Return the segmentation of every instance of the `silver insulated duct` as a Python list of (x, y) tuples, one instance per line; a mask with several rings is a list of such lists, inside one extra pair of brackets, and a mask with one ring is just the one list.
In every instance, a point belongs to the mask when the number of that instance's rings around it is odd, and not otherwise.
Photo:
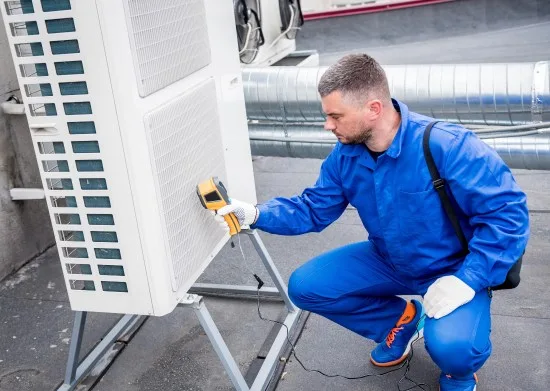
[[(499, 64), (413, 65), (384, 66), (389, 82), (392, 96), (405, 102), (411, 110), (442, 120), (461, 123), (478, 129), (481, 138), (498, 152), (511, 168), (550, 170), (550, 62)], [(255, 155), (312, 158), (325, 158), (337, 141), (331, 133), (323, 130), (321, 123), (324, 119), (317, 88), (318, 82), (327, 67), (273, 67), (269, 68), (249, 68), (242, 70), (252, 152)], [(499, 128), (493, 125), (506, 125)], [(487, 126), (494, 126), (491, 131)]]
[[(319, 125), (249, 124), (249, 131), (252, 154), (258, 156), (270, 156), (323, 159), (330, 153), (337, 139), (329, 132), (325, 130)], [(525, 136), (511, 136), (484, 134), (479, 135), (487, 144), (497, 151), (509, 167), (517, 169), (550, 170), (550, 136), (549, 129), (542, 129), (540, 134)]]
[(541, 170), (550, 170), (550, 134), (543, 134), (545, 135), (518, 137), (495, 138), (489, 139), (484, 139), (484, 141), (497, 151), (510, 168)]
[[(443, 120), (471, 124), (500, 125), (511, 125), (550, 120), (550, 100), (549, 61), (536, 63), (490, 64), (394, 65), (384, 67), (389, 81), (392, 96), (406, 103), (410, 110)], [(243, 70), (243, 78), (247, 115), (250, 120), (289, 122), (319, 122), (324, 120), (317, 88), (318, 81), (328, 67), (273, 67), (269, 68), (247, 68)]]

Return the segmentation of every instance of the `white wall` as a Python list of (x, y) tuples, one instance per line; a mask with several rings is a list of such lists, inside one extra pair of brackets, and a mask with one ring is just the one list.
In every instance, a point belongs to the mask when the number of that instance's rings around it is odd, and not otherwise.
[[(42, 186), (27, 124), (26, 116), (7, 116), (0, 112), (0, 280), (55, 243), (45, 200), (18, 202), (11, 201), (9, 189), (13, 187), (31, 187), (38, 188)], [(0, 102), (4, 102), (12, 94), (19, 95), (17, 79), (8, 44), (4, 26), (0, 15)]]

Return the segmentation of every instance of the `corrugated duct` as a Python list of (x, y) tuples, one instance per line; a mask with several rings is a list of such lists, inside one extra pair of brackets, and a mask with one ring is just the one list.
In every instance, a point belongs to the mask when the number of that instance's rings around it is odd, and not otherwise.
[[(409, 106), (410, 110), (443, 120), (471, 124), (498, 125), (511, 125), (550, 120), (550, 102), (549, 61), (534, 63), (488, 64), (396, 65), (384, 66), (389, 82), (392, 96), (403, 101)], [(250, 120), (293, 122), (319, 122), (324, 120), (317, 88), (318, 81), (328, 67), (272, 67), (268, 68), (247, 68), (243, 70), (243, 78), (247, 115)]]
[[(389, 80), (392, 96), (405, 102), (411, 110), (443, 120), (478, 126), (483, 125), (507, 125), (499, 129), (493, 128), (498, 133), (489, 133), (485, 130), (479, 130), (480, 136), (501, 155), (511, 168), (550, 170), (550, 141), (549, 126), (546, 122), (550, 121), (550, 61), (536, 63), (431, 65), (401, 65), (384, 67)], [(327, 67), (273, 67), (269, 68), (250, 68), (242, 70), (252, 151), (253, 155), (311, 158), (325, 158), (335, 143), (335, 137), (320, 126), (324, 118), (317, 89), (318, 81)]]
[[(323, 159), (330, 153), (336, 141), (335, 137), (319, 125), (313, 125), (249, 124), (249, 131), (252, 154), (259, 156), (273, 156), (303, 158), (314, 158)], [(541, 134), (522, 136), (513, 136), (501, 137), (505, 134), (498, 135), (489, 133), (480, 135), (486, 143), (496, 150), (506, 163), (512, 168), (540, 170), (550, 170), (550, 129), (540, 129)]]

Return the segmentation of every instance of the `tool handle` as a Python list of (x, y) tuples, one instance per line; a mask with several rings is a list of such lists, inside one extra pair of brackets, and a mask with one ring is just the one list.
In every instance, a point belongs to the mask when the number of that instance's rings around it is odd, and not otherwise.
[(241, 227), (237, 218), (234, 213), (229, 213), (223, 216), (228, 225), (230, 229), (230, 236), (232, 236), (240, 232), (241, 231)]

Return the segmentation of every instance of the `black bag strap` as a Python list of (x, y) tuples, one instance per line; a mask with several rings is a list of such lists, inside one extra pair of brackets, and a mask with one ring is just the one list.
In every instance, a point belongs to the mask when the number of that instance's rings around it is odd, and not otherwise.
[(458, 218), (445, 189), (445, 180), (441, 178), (438, 170), (435, 164), (429, 145), (430, 134), (433, 127), (438, 121), (434, 121), (427, 125), (423, 137), (423, 149), (425, 158), (432, 180), (433, 185), (438, 194), (444, 208), (445, 212), (451, 223), (459, 240), (462, 247), (462, 251), (461, 255), (465, 255), (469, 253), (468, 246), (468, 242), (460, 226)]

